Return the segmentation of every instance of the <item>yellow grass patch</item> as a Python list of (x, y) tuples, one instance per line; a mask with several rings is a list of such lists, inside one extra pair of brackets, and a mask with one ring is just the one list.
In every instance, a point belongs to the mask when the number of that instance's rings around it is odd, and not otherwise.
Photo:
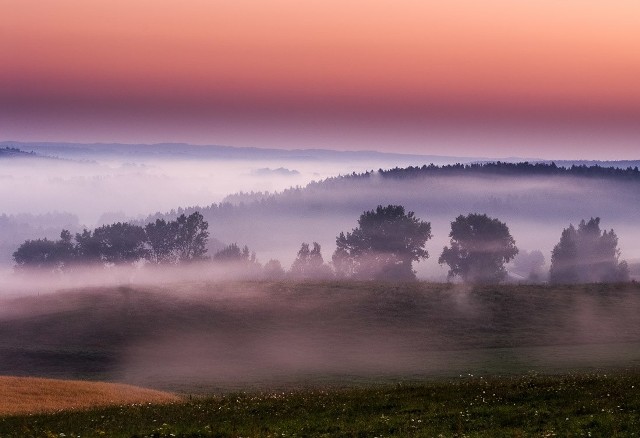
[(179, 396), (169, 393), (122, 384), (82, 381), (0, 376), (0, 415), (20, 414), (78, 409), (83, 409), (100, 406), (140, 403), (167, 403), (180, 400)]

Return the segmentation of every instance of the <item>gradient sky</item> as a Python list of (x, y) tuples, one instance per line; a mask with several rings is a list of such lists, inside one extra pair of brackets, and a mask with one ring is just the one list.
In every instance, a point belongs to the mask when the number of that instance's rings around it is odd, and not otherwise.
[(640, 158), (640, 1), (552, 0), (523, 1), (505, 0), (390, 1), (330, 0), (55, 0), (0, 0), (0, 140), (106, 142), (179, 142), (291, 148), (368, 149), (448, 155), (615, 159)]

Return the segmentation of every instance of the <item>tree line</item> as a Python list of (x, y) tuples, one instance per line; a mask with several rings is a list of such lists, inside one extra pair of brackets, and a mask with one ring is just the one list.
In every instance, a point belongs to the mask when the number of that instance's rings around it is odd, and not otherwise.
[(143, 226), (122, 222), (102, 226), (92, 230), (85, 230), (72, 236), (68, 230), (62, 230), (59, 240), (39, 239), (25, 241), (12, 255), (18, 269), (33, 268), (41, 268), (53, 271), (63, 271), (68, 270), (79, 264), (97, 264), (112, 265), (133, 264), (142, 260), (154, 264), (170, 263), (175, 264), (206, 259), (206, 245), (209, 235), (207, 222), (198, 211), (188, 216), (182, 215), (172, 221), (160, 219)]
[[(420, 219), (400, 205), (379, 206), (375, 209), (363, 212), (358, 220), (358, 226), (349, 232), (340, 232), (336, 239), (336, 248), (329, 263), (325, 262), (318, 242), (302, 243), (290, 270), (286, 272), (278, 260), (269, 260), (263, 267), (257, 260), (256, 253), (233, 242), (211, 257), (215, 263), (241, 265), (245, 273), (269, 279), (321, 279), (330, 278), (363, 280), (408, 281), (417, 279), (412, 263), (429, 258), (425, 245), (432, 236), (430, 223)], [(55, 271), (66, 271), (79, 264), (123, 265), (142, 262), (155, 265), (178, 264), (207, 260), (208, 223), (198, 211), (187, 216), (183, 214), (171, 221), (158, 219), (143, 226), (120, 222), (73, 235), (64, 229), (59, 240), (38, 239), (25, 241), (13, 254), (17, 269), (40, 268)], [(499, 283), (509, 275), (505, 266), (520, 252), (506, 224), (485, 214), (459, 215), (451, 224), (449, 245), (444, 247), (437, 263), (448, 266), (448, 279), (458, 278), (467, 283)], [(577, 228), (572, 225), (562, 231), (560, 240), (552, 252), (549, 280), (553, 283), (619, 282), (629, 280), (629, 269), (626, 262), (620, 260), (617, 236), (613, 230), (601, 230), (599, 217), (580, 222)], [(540, 266), (544, 260), (540, 252), (527, 254)]]
[(625, 182), (640, 182), (640, 170), (638, 166), (622, 168), (593, 165), (584, 165), (560, 166), (555, 163), (533, 162), (525, 162), (511, 163), (498, 161), (494, 162), (463, 164), (409, 166), (405, 168), (380, 169), (331, 177), (316, 181), (312, 181), (303, 187), (291, 187), (280, 192), (239, 192), (225, 197), (223, 201), (209, 205), (175, 209), (165, 214), (157, 212), (149, 216), (146, 220), (152, 220), (200, 211), (208, 218), (228, 218), (248, 213), (261, 214), (273, 214), (273, 209), (291, 214), (300, 213), (301, 206), (305, 206), (307, 200), (315, 198), (307, 195), (308, 191), (314, 194), (325, 192), (333, 193), (347, 189), (352, 182), (365, 182), (379, 177), (394, 181), (417, 180), (428, 177), (489, 176), (509, 176), (520, 177), (533, 176), (549, 177), (553, 176), (592, 179), (604, 178), (609, 180)]

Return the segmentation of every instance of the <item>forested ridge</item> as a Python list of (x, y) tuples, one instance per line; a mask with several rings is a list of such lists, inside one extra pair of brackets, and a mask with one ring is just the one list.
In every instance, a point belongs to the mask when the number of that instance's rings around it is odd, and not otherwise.
[[(203, 206), (180, 207), (167, 213), (158, 212), (145, 218), (141, 223), (165, 217), (169, 217), (201, 211), (205, 215), (228, 216), (248, 208), (263, 211), (274, 205), (287, 208), (285, 204), (291, 201), (308, 205), (313, 213), (315, 203), (319, 209), (318, 199), (313, 199), (317, 193), (334, 191), (353, 186), (363, 182), (374, 182), (378, 184), (385, 181), (417, 181), (431, 177), (516, 177), (551, 177), (582, 178), (592, 180), (600, 179), (615, 182), (640, 183), (640, 170), (637, 166), (625, 168), (578, 165), (568, 167), (558, 166), (554, 163), (510, 163), (497, 161), (488, 163), (460, 164), (438, 166), (433, 164), (416, 167), (371, 170), (366, 172), (343, 175), (312, 182), (304, 187), (293, 187), (277, 193), (263, 192), (237, 193), (228, 196), (221, 202)], [(341, 201), (347, 204), (352, 203), (354, 199), (343, 199), (333, 198), (338, 205)], [(298, 214), (306, 213), (294, 207)]]

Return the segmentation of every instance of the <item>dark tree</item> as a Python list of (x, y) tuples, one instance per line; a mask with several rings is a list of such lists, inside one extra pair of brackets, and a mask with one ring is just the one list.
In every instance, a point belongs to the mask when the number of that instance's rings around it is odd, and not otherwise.
[(572, 225), (562, 231), (559, 243), (553, 248), (551, 261), (550, 280), (554, 283), (584, 283), (629, 281), (629, 271), (627, 263), (619, 260), (618, 238), (614, 231), (600, 231), (600, 218), (592, 218), (587, 222), (581, 221), (577, 229)]
[(263, 277), (268, 280), (282, 280), (285, 276), (285, 272), (279, 260), (274, 259), (270, 259), (264, 266), (263, 271)]
[(418, 219), (413, 212), (405, 213), (404, 207), (399, 205), (389, 205), (385, 208), (380, 205), (375, 210), (365, 211), (358, 220), (358, 227), (347, 233), (340, 233), (336, 240), (337, 249), (333, 255), (332, 261), (338, 277), (348, 277), (361, 279), (414, 280), (416, 275), (411, 263), (428, 258), (428, 253), (424, 248), (426, 241), (432, 237), (430, 223)]
[(502, 281), (507, 273), (503, 265), (514, 258), (518, 250), (506, 224), (484, 214), (470, 214), (466, 216), (461, 215), (451, 224), (450, 241), (450, 247), (445, 247), (438, 261), (441, 264), (448, 264), (449, 268), (448, 278), (459, 276), (466, 282), (473, 283), (496, 283)]
[(16, 263), (16, 268), (20, 269), (25, 268), (37, 268), (50, 270), (54, 271), (59, 269), (59, 263), (57, 257), (56, 241), (46, 239), (28, 240), (21, 244), (13, 254), (13, 258)]
[(173, 221), (167, 222), (163, 219), (157, 219), (155, 222), (149, 223), (144, 228), (147, 242), (149, 247), (148, 254), (148, 260), (154, 264), (176, 263), (177, 259), (176, 249), (177, 243), (177, 222)]
[(102, 262), (101, 251), (101, 245), (98, 239), (94, 237), (94, 232), (84, 229), (82, 233), (76, 233), (75, 239), (76, 241), (76, 252), (78, 261), (82, 263), (93, 264)]
[(100, 256), (100, 260), (108, 264), (131, 264), (136, 262), (145, 257), (147, 251), (145, 247), (146, 237), (144, 230), (141, 226), (133, 225), (128, 223), (116, 222), (118, 223), (102, 226), (94, 230), (92, 238), (94, 245), (97, 241)]
[(311, 249), (308, 243), (302, 243), (301, 247), (297, 254), (297, 257), (294, 261), (290, 270), (290, 274), (293, 278), (300, 279), (319, 279), (331, 277), (332, 273), (330, 267), (324, 263), (324, 260), (321, 253), (321, 245), (314, 241)]
[(206, 245), (209, 236), (208, 227), (208, 223), (199, 212), (195, 212), (188, 216), (180, 215), (176, 220), (176, 252), (178, 261), (182, 262), (186, 262), (206, 259), (206, 254), (207, 250)]
[(13, 258), (16, 263), (16, 268), (19, 270), (33, 268), (48, 270), (52, 272), (59, 272), (68, 269), (73, 261), (75, 252), (71, 239), (71, 234), (66, 230), (62, 230), (60, 240), (54, 241), (46, 239), (28, 240), (23, 243), (13, 254)]
[(13, 253), (13, 258), (18, 269), (29, 268), (35, 268), (44, 269), (52, 271), (60, 271), (67, 270), (72, 264), (75, 258), (75, 248), (73, 244), (71, 235), (68, 230), (62, 230), (59, 241), (52, 241), (47, 239), (27, 240)]
[(256, 256), (255, 252), (251, 252), (246, 244), (243, 248), (238, 247), (237, 243), (232, 243), (216, 253), (212, 259), (217, 262), (240, 263), (256, 263)]

